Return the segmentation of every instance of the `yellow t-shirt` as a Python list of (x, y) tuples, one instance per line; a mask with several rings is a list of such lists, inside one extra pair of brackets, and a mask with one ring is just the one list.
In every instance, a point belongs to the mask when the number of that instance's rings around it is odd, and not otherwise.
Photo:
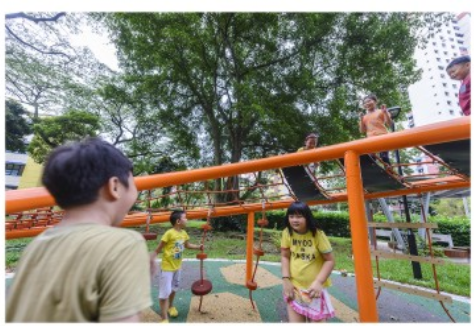
[(182, 260), (182, 255), (185, 248), (185, 242), (189, 240), (189, 236), (185, 230), (178, 231), (173, 228), (167, 231), (166, 231), (161, 240), (166, 243), (162, 250), (163, 251), (161, 268), (164, 271), (175, 271), (181, 268)]
[[(282, 231), (281, 248), (290, 249), (290, 274), (292, 284), (298, 288), (303, 289), (307, 289), (316, 278), (322, 267), (324, 260), (323, 254), (332, 252), (332, 248), (330, 243), (325, 234), (322, 230), (318, 230), (314, 238), (310, 230), (304, 234), (299, 234), (294, 231), (291, 237), (287, 228)], [(322, 286), (327, 287), (331, 285), (329, 277)]]
[(151, 294), (150, 262), (147, 248), (143, 237), (135, 231), (95, 224), (80, 224), (72, 226), (57, 226), (38, 235), (25, 250), (22, 255), (12, 283), (7, 292), (6, 322), (108, 322), (134, 315), (152, 305)]

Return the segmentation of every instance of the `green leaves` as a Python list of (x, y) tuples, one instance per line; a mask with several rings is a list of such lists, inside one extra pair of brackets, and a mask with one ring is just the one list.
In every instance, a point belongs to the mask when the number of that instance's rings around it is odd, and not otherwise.
[(6, 130), (6, 149), (13, 152), (17, 151), (21, 152), (25, 152), (26, 149), (24, 137), (31, 133), (31, 127), (28, 121), (26, 116), (27, 112), (22, 105), (12, 100), (6, 100), (5, 103), (6, 114), (5, 118)]
[(35, 162), (40, 163), (45, 162), (46, 158), (50, 151), (56, 147), (66, 143), (68, 141), (78, 141), (89, 136), (96, 136), (99, 128), (99, 118), (89, 113), (80, 111), (73, 110), (61, 116), (50, 117), (39, 119), (34, 126), (34, 136), (28, 147), (28, 152)]

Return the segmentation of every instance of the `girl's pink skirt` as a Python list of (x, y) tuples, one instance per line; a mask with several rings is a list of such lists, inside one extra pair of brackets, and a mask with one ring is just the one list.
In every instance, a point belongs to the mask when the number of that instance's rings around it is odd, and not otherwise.
[(301, 291), (295, 290), (295, 299), (288, 302), (288, 298), (284, 295), (285, 299), (295, 312), (308, 318), (312, 320), (318, 321), (334, 317), (335, 315), (335, 311), (333, 307), (331, 302), (330, 297), (326, 289), (323, 289), (321, 293), (321, 297), (317, 298), (309, 299), (305, 293)]

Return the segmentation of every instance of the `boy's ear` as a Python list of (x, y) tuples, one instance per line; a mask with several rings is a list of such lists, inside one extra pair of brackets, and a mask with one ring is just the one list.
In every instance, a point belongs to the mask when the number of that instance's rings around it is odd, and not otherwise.
[(119, 189), (121, 185), (119, 179), (116, 177), (111, 177), (105, 186), (106, 193), (113, 199), (115, 200), (120, 199), (120, 196)]

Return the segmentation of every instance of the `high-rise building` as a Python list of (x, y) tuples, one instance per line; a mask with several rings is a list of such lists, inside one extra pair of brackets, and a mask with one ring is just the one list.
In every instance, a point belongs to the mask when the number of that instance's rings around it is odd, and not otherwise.
[(422, 69), (422, 79), (408, 88), (412, 108), (413, 126), (419, 126), (461, 117), (462, 113), (458, 103), (458, 93), (460, 81), (451, 80), (446, 71), (446, 65), (455, 58), (463, 55), (470, 54), (470, 13), (462, 13), (458, 15), (453, 15), (451, 20), (446, 24), (429, 31), (434, 35), (428, 39), (428, 43), (423, 46), (418, 47), (415, 52), (415, 56), (417, 63), (417, 67)]

